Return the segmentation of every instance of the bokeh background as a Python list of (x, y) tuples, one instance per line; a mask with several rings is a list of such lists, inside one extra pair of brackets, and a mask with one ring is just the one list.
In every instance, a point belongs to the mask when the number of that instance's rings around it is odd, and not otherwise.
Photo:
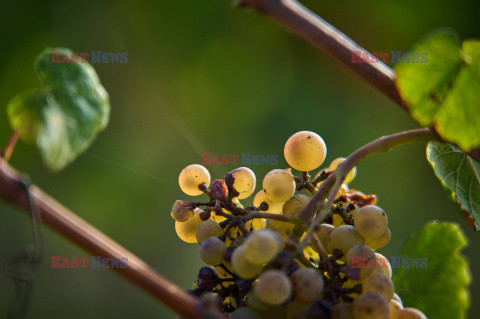
[[(188, 164), (201, 162), (201, 153), (228, 154), (278, 154), (281, 160), (278, 166), (251, 166), (260, 181), (269, 169), (287, 167), (282, 155), (284, 142), (293, 132), (310, 129), (324, 137), (328, 147), (327, 161), (347, 155), (358, 147), (382, 135), (417, 127), (405, 112), (343, 68), (273, 22), (258, 14), (234, 9), (227, 0), (181, 1), (2, 1), (0, 8), (0, 144), (5, 145), (11, 133), (4, 109), (9, 100), (19, 92), (40, 85), (32, 67), (35, 56), (46, 46), (65, 46), (77, 52), (128, 52), (128, 64), (96, 64), (95, 68), (111, 97), (112, 111), (110, 124), (89, 149), (64, 171), (53, 175), (43, 167), (35, 149), (19, 142), (11, 161), (14, 166), (30, 175), (33, 181), (72, 210), (145, 260), (162, 274), (186, 289), (190, 288), (201, 264), (196, 246), (183, 243), (176, 237), (169, 209), (176, 199), (185, 199), (176, 182), (179, 171)], [(387, 211), (393, 236), (389, 246), (381, 250), (386, 256), (397, 255), (408, 236), (432, 219), (458, 222), (471, 242), (464, 252), (470, 260), (473, 277), (471, 319), (480, 312), (480, 236), (469, 227), (445, 194), (425, 159), (425, 145), (419, 142), (367, 160), (358, 167), (358, 176), (350, 186), (379, 196), (379, 204)], [(45, 234), (45, 259), (36, 279), (30, 318), (174, 318), (173, 313), (111, 271), (94, 269), (50, 269), (50, 256), (85, 257), (90, 255), (47, 228)], [(451, 26), (463, 38), (480, 37), (480, 22), (474, 1), (358, 1), (304, 1), (316, 12), (372, 52), (405, 51), (426, 32), (440, 26)], [(0, 200), (0, 262), (4, 261), (32, 241), (29, 217)], [(3, 273), (0, 277), (0, 317), (4, 317), (14, 284)], [(213, 178), (220, 178), (234, 166), (209, 167)]]

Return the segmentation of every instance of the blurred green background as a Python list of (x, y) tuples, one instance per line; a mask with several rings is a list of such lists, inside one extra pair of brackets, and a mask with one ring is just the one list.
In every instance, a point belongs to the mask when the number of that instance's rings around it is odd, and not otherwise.
[[(0, 5), (0, 106), (0, 144), (5, 145), (11, 133), (4, 109), (9, 100), (19, 92), (40, 85), (33, 71), (33, 59), (46, 46), (65, 46), (77, 52), (128, 52), (128, 64), (94, 64), (111, 97), (112, 111), (109, 127), (81, 157), (61, 173), (51, 174), (43, 167), (35, 150), (19, 142), (11, 161), (14, 166), (30, 175), (33, 181), (62, 203), (150, 264), (162, 274), (186, 289), (190, 287), (201, 265), (195, 245), (184, 244), (176, 237), (169, 209), (176, 199), (185, 199), (176, 182), (179, 171), (188, 164), (201, 162), (201, 153), (227, 154), (280, 154), (279, 166), (251, 166), (260, 182), (267, 170), (284, 167), (283, 146), (289, 136), (298, 130), (311, 130), (321, 134), (328, 146), (327, 162), (350, 152), (377, 137), (417, 126), (404, 111), (337, 64), (276, 24), (260, 15), (235, 9), (226, 0), (180, 1), (2, 1)], [(393, 236), (390, 245), (380, 251), (388, 257), (398, 254), (408, 236), (431, 219), (459, 222), (471, 244), (464, 252), (470, 259), (473, 276), (471, 319), (480, 312), (480, 255), (480, 236), (469, 227), (445, 194), (425, 159), (425, 145), (420, 142), (362, 162), (352, 187), (378, 195), (380, 205), (387, 211)], [(45, 232), (45, 259), (37, 276), (30, 318), (174, 318), (170, 311), (111, 271), (94, 269), (50, 269), (50, 256), (85, 257), (90, 255), (47, 228)], [(463, 38), (480, 37), (478, 10), (473, 1), (420, 2), (416, 1), (339, 1), (304, 1), (307, 5), (371, 52), (405, 51), (427, 31), (440, 26), (451, 26)], [(0, 262), (4, 261), (32, 241), (29, 218), (0, 200)], [(14, 285), (3, 273), (0, 277), (0, 317), (4, 316)], [(213, 178), (220, 178), (233, 167), (209, 167)]]

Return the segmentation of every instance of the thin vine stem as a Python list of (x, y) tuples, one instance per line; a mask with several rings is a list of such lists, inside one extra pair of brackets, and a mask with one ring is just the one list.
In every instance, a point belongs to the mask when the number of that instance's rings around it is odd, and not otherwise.
[(32, 185), (25, 189), (22, 179), (21, 174), (8, 165), (4, 159), (0, 158), (0, 197), (27, 212), (30, 211), (29, 199), (36, 209), (42, 222), (49, 226), (94, 256), (99, 256), (107, 258), (127, 258), (129, 267), (114, 269), (118, 274), (144, 290), (171, 309), (186, 318), (200, 319), (209, 318), (222, 318), (222, 314), (212, 313), (202, 305), (199, 299), (187, 292), (159, 274), (142, 260), (56, 201), (38, 188)]
[[(299, 249), (303, 249), (311, 240), (312, 235), (317, 227), (325, 218), (333, 205), (336, 195), (340, 188), (348, 173), (363, 160), (374, 155), (388, 151), (393, 148), (402, 145), (419, 141), (424, 141), (437, 139), (435, 133), (430, 128), (421, 128), (397, 133), (379, 138), (365, 145), (357, 150), (347, 157), (345, 161), (340, 164), (337, 168), (322, 184), (319, 190), (308, 204), (299, 214), (299, 218), (305, 222), (310, 220), (309, 218), (316, 213), (316, 207), (320, 206), (320, 210), (309, 226), (306, 234), (299, 246)], [(325, 186), (327, 183), (334, 186)]]
[(1, 158), (2, 156), (3, 160), (8, 161), (10, 158), (12, 154), (16, 144), (20, 135), (20, 132), (17, 130), (15, 130), (12, 134), (6, 146), (2, 151), (1, 154)]

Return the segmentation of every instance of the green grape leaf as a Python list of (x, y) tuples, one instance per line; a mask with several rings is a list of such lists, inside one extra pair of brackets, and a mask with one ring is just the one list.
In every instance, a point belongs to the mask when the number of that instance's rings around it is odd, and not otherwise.
[(432, 141), (427, 145), (427, 159), (431, 165), (436, 175), (441, 182), (453, 201), (456, 203), (462, 212), (465, 219), (476, 231), (480, 231), (480, 164), (467, 155), (459, 149), (449, 144)]
[[(467, 239), (458, 224), (433, 221), (412, 235), (401, 251), (402, 263), (394, 271), (393, 279), (396, 291), (402, 299), (405, 307), (414, 307), (425, 313), (429, 319), (436, 319), (453, 318), (460, 319), (465, 318), (469, 305), (469, 292), (468, 287), (471, 282), (471, 276), (468, 261), (460, 252), (467, 244)], [(427, 258), (424, 267), (404, 267), (415, 265), (413, 262), (403, 263), (408, 258)]]
[(414, 56), (419, 55), (425, 58), (417, 63), (412, 63), (413, 59), (408, 63), (397, 63), (395, 69), (397, 76), (396, 84), (403, 100), (407, 103), (411, 116), (422, 126), (434, 126), (439, 135), (446, 141), (454, 143), (467, 152), (480, 146), (480, 88), (480, 40), (465, 40), (461, 45), (456, 33), (447, 29), (440, 29), (429, 34), (409, 52)]
[(11, 126), (20, 133), (22, 140), (36, 144), (40, 151), (43, 161), (50, 170), (57, 171), (63, 168), (72, 161), (92, 143), (98, 132), (104, 129), (108, 122), (110, 110), (109, 96), (101, 84), (94, 69), (86, 60), (67, 63), (66, 58), (62, 64), (62, 53), (72, 58), (72, 51), (65, 48), (47, 48), (38, 55), (35, 62), (35, 68), (39, 77), (43, 84), (42, 89), (35, 89), (19, 94), (8, 103), (7, 110)]

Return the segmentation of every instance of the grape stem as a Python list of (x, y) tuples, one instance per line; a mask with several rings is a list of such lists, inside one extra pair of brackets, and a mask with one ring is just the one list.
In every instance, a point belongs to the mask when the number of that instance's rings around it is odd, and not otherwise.
[(326, 267), (328, 272), (331, 273), (333, 272), (333, 266), (321, 242), (315, 234), (314, 235), (313, 233), (311, 242), (312, 246), (316, 249), (320, 257), (320, 263), (324, 263)]
[(6, 146), (1, 152), (0, 157), (7, 162), (10, 158), (12, 154), (19, 137), (20, 133), (18, 130), (15, 130), (12, 134)]
[(374, 155), (388, 151), (393, 148), (402, 145), (418, 141), (434, 140), (438, 138), (431, 128), (422, 128), (397, 133), (379, 138), (365, 145), (354, 152), (345, 159), (337, 168), (322, 184), (317, 192), (304, 209), (299, 213), (298, 217), (302, 223), (308, 223), (314, 216), (318, 209), (321, 209), (309, 226), (305, 236), (297, 249), (302, 250), (311, 240), (312, 235), (317, 227), (325, 218), (330, 211), (339, 190), (348, 173), (363, 160)]
[[(298, 0), (236, 0), (236, 6), (242, 8), (252, 8), (271, 17), (285, 26), (294, 33), (319, 50), (332, 58), (353, 72), (363, 80), (385, 95), (407, 112), (409, 109), (407, 103), (402, 99), (400, 94), (396, 85), (396, 73), (387, 65), (381, 61), (375, 63), (371, 63), (366, 59), (373, 55), (346, 35), (297, 1)], [(480, 146), (467, 154), (473, 158), (480, 163)], [(352, 63), (353, 55), (364, 63)], [(364, 55), (358, 56), (357, 52), (365, 53)]]
[(24, 187), (21, 174), (9, 166), (6, 161), (0, 160), (0, 197), (23, 210), (29, 213), (29, 198), (38, 211), (39, 218), (42, 222), (58, 232), (94, 256), (100, 256), (106, 258), (127, 258), (129, 267), (114, 269), (118, 274), (145, 291), (177, 313), (186, 318), (196, 318), (201, 319), (216, 316), (203, 306), (199, 299), (188, 293), (181, 288), (159, 274), (142, 260), (78, 216), (73, 213), (35, 186)]
[(280, 214), (275, 214), (260, 212), (255, 211), (251, 211), (246, 217), (246, 220), (254, 219), (256, 218), (260, 218), (276, 220), (292, 223), (296, 223), (296, 218), (292, 218), (288, 216)]

